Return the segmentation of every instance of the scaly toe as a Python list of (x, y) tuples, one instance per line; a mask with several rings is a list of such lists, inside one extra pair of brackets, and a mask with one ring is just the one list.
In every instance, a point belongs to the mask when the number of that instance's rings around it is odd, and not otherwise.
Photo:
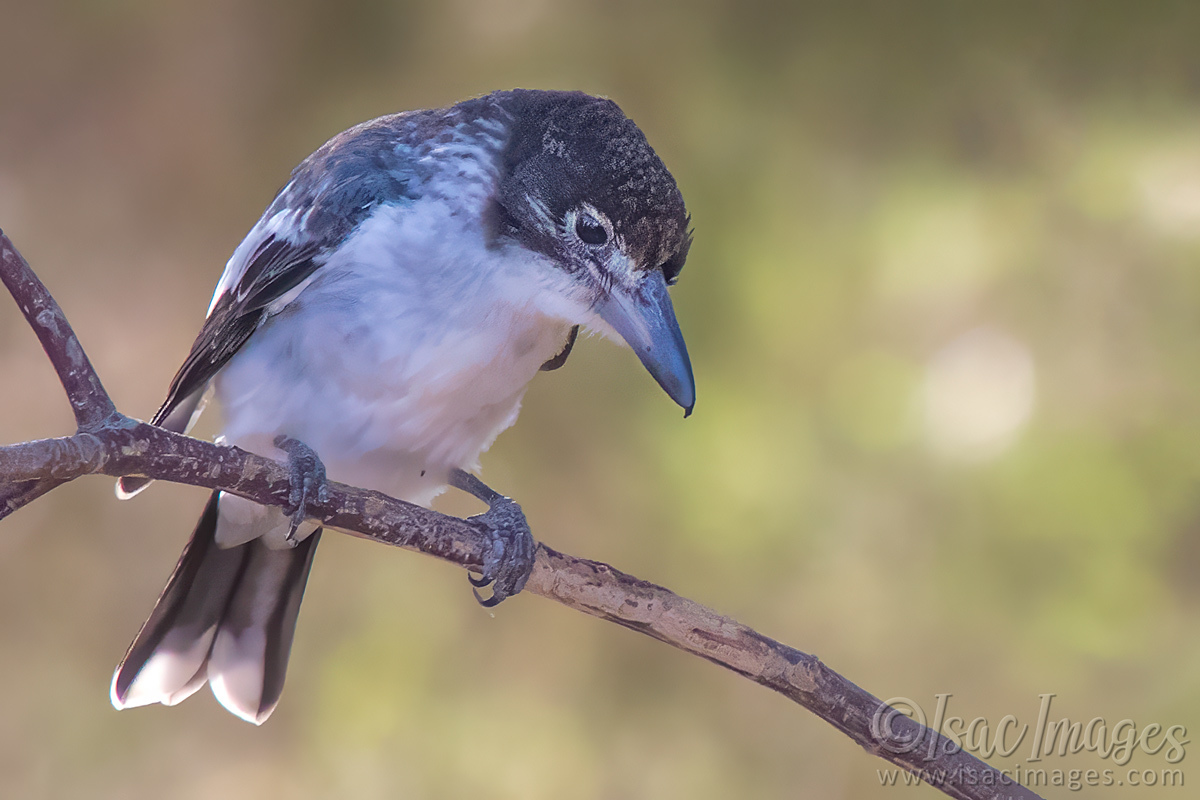
[(469, 574), (468, 578), (473, 587), (482, 588), (490, 584), (492, 588), (492, 595), (484, 600), (476, 590), (474, 593), (478, 602), (485, 607), (493, 607), (508, 598), (520, 592), (524, 587), (532, 570), (536, 544), (520, 506), (509, 498), (498, 498), (487, 513), (471, 518), (483, 525), (492, 538), (492, 548), (484, 563), (481, 577), (477, 579)]
[(275, 438), (274, 445), (287, 454), (290, 474), (290, 486), (287, 506), (283, 511), (292, 519), (286, 541), (294, 545), (296, 531), (305, 520), (310, 517), (309, 505), (315, 502), (323, 503), (328, 501), (328, 484), (325, 467), (315, 452), (301, 441), (281, 435)]

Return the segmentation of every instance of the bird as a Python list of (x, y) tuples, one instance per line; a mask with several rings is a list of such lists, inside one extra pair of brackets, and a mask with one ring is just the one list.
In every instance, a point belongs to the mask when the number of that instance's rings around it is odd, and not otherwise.
[[(474, 586), (493, 585), (490, 605), (520, 591), (532, 566), (533, 540), (518, 506), (477, 478), (479, 456), (516, 420), (525, 388), (538, 372), (563, 367), (581, 329), (627, 344), (668, 396), (689, 415), (696, 401), (692, 365), (669, 294), (688, 255), (694, 231), (678, 185), (639, 127), (611, 100), (575, 91), (512, 89), (475, 97), (450, 106), (385, 115), (339, 133), (302, 161), (231, 256), (216, 286), (204, 324), (151, 424), (187, 434), (212, 395), (222, 408), (222, 441), (265, 456), (286, 452), (292, 476), (291, 509), (270, 508), (231, 494), (213, 491), (161, 597), (112, 676), (110, 699), (116, 708), (179, 703), (207, 683), (224, 708), (250, 723), (263, 724), (279, 702), (302, 597), (322, 528), (304, 511), (332, 479), (426, 506), (449, 486), (487, 501), (496, 554)], [(118, 480), (117, 496), (131, 498), (151, 481), (132, 474)]]

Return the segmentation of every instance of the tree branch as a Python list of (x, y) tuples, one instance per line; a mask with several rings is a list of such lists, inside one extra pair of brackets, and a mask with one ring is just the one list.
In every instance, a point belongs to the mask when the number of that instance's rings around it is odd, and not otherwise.
[[(539, 595), (654, 638), (722, 666), (787, 697), (822, 718), (870, 752), (917, 775), (947, 795), (966, 800), (1035, 799), (1039, 796), (839, 675), (815, 657), (775, 641), (700, 604), (599, 562), (567, 556), (540, 544), (525, 592)], [(220, 446), (166, 431), (118, 413), (60, 308), (9, 239), (0, 231), (0, 278), (13, 295), (53, 364), (74, 410), (78, 431), (72, 436), (26, 442), (0, 448), (0, 519), (56, 487), (84, 475), (143, 476), (234, 493), (265, 505), (286, 506), (290, 487), (288, 469), (270, 459), (233, 447)], [(444, 515), (370, 491), (331, 482), (327, 502), (308, 506), (325, 525), (434, 556), (466, 568), (481, 568), (489, 537), (474, 522)]]
[(36, 334), (59, 377), (71, 404), (78, 428), (83, 431), (95, 428), (117, 412), (60, 307), (5, 234), (0, 230), (0, 277)]

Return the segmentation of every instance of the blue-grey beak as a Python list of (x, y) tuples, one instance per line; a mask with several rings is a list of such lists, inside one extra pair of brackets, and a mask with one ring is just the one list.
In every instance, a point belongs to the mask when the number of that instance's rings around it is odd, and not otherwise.
[(619, 333), (635, 352), (645, 367), (668, 395), (690, 415), (695, 403), (695, 389), (693, 373), (684, 339), (675, 316), (663, 273), (659, 269), (647, 272), (633, 291), (628, 293), (617, 287), (595, 308), (600, 317)]

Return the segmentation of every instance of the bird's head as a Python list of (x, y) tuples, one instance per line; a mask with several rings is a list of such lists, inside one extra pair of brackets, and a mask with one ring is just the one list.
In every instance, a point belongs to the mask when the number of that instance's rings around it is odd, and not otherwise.
[(622, 337), (669, 396), (690, 414), (695, 398), (694, 380), (687, 350), (666, 288), (677, 280), (690, 246), (689, 218), (677, 184), (636, 125), (611, 101), (576, 92), (515, 91), (499, 94), (498, 101), (512, 119), (496, 201), (496, 235), (542, 255), (567, 276), (572, 299)]

